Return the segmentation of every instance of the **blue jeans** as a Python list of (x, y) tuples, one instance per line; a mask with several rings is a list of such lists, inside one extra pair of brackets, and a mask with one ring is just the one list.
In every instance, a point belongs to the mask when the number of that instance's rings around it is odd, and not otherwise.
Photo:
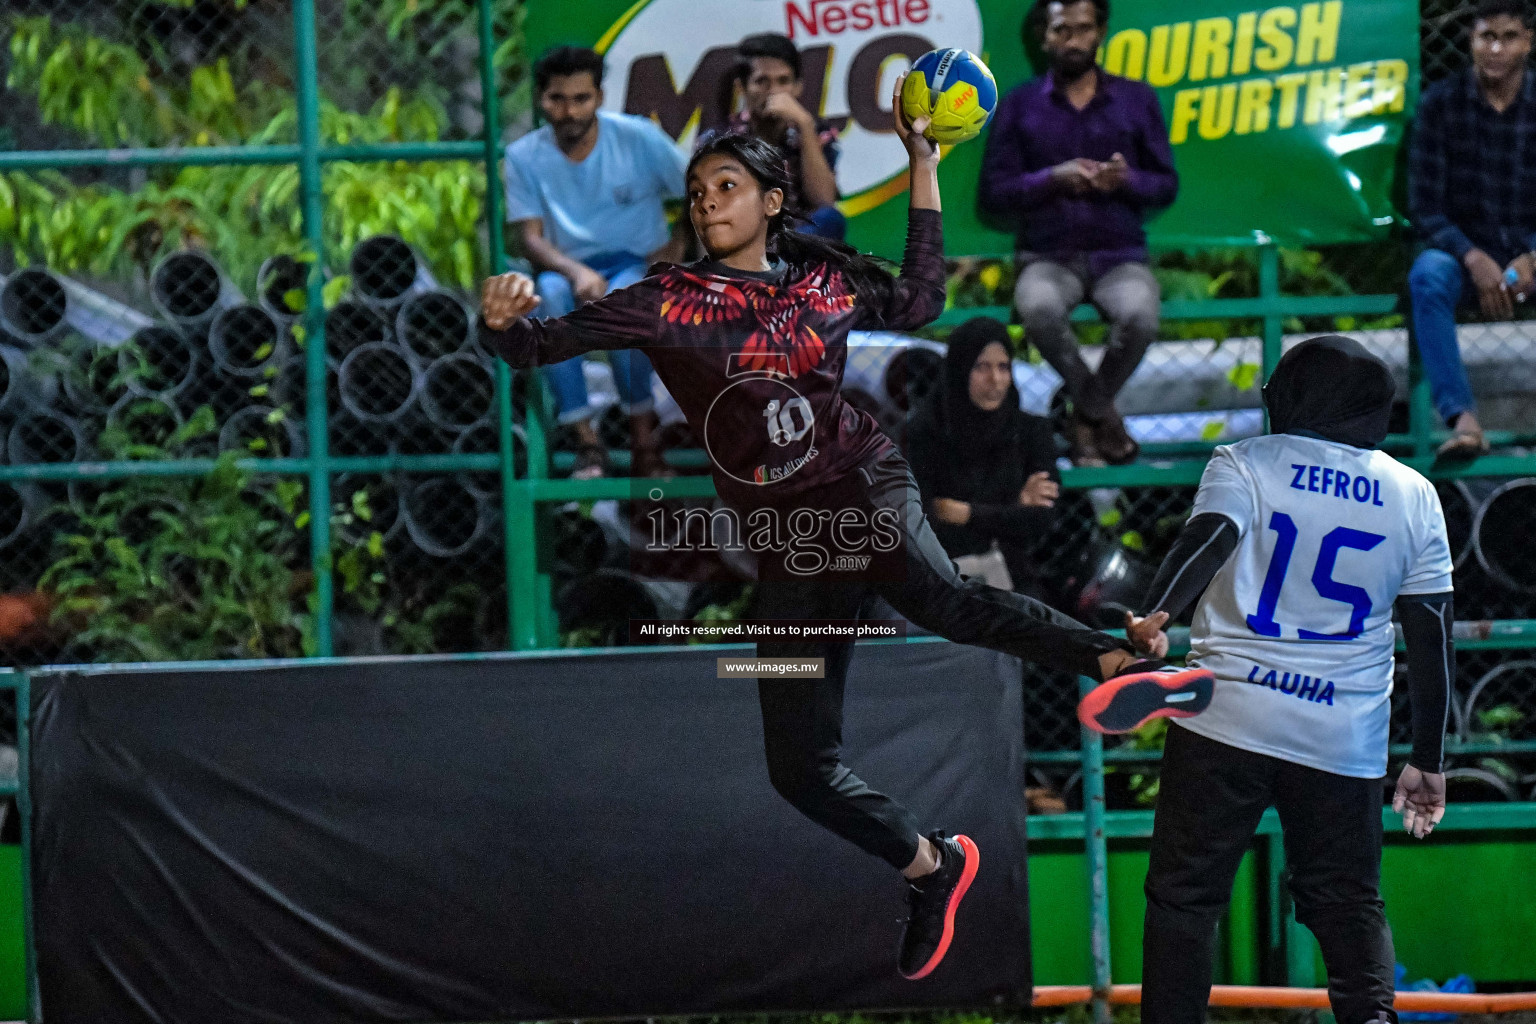
[[(607, 351), (622, 409), (632, 416), (652, 409), (652, 368), (644, 352), (631, 349)], [(576, 356), (562, 362), (544, 367), (544, 372), (557, 401), (559, 425), (566, 425), (588, 419), (594, 414), (587, 393), (582, 365), (584, 356)], [(590, 258), (582, 262), (608, 279), (610, 292), (637, 282), (644, 276), (647, 264), (645, 258), (628, 253), (615, 253)], [(542, 301), (537, 314), (541, 317), (559, 317), (573, 311), (577, 305), (569, 280), (559, 273), (543, 272), (536, 277), (536, 289)]]
[(1473, 304), (1477, 301), (1475, 288), (1460, 261), (1448, 252), (1431, 248), (1423, 251), (1413, 263), (1408, 277), (1415, 336), (1425, 374), (1430, 383), (1434, 404), (1440, 416), (1450, 425), (1461, 413), (1475, 410), (1475, 403), (1459, 349), (1455, 318), (1458, 307)]

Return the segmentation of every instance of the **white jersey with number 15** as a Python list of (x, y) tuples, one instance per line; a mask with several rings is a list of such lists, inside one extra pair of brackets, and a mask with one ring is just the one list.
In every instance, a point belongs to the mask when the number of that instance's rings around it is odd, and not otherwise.
[(1208, 711), (1176, 724), (1216, 741), (1338, 774), (1375, 779), (1385, 774), (1393, 669), (1392, 603), (1400, 596), (1450, 592), (1453, 568), (1441, 505), (1430, 482), (1383, 452), (1290, 434), (1275, 434), (1217, 448), (1204, 473), (1192, 514), (1219, 513), (1234, 521), (1241, 535), (1237, 548), (1203, 595), (1192, 622), (1190, 662), (1212, 670), (1218, 682)]

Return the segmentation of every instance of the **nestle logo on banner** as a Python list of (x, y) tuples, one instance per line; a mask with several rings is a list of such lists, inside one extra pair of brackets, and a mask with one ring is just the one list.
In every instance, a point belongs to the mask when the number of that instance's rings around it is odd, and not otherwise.
[(866, 31), (876, 28), (895, 28), (927, 22), (931, 13), (929, 0), (798, 0), (787, 0), (785, 7), (786, 34), (793, 40), (801, 34), (817, 36), (823, 33), (835, 35), (848, 31)]

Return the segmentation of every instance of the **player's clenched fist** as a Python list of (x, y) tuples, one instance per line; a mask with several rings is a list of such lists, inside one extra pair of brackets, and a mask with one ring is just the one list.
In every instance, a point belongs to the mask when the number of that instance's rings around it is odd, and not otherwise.
[(539, 304), (540, 300), (536, 294), (533, 280), (525, 275), (517, 273), (507, 273), (487, 278), (482, 285), (482, 312), (487, 325), (496, 330), (503, 330), (515, 320), (528, 314)]

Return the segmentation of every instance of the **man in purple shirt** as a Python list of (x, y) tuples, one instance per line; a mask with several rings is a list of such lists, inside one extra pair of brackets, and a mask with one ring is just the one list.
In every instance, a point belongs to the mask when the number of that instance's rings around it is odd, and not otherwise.
[[(1067, 435), (1073, 461), (1081, 466), (1131, 462), (1139, 451), (1113, 401), (1140, 361), (1158, 329), (1160, 290), (1148, 264), (1143, 220), (1175, 199), (1178, 179), (1158, 98), (1146, 84), (1110, 75), (1096, 65), (1096, 55), (1106, 36), (1108, 0), (1038, 0), (1025, 20), (1025, 34), (1039, 26), (1050, 69), (1045, 75), (1014, 89), (1002, 100), (989, 136), (980, 183), (981, 205), (1017, 221), (1020, 274), (1014, 297), (1029, 339), (1063, 378), (1072, 403)], [(1073, 308), (1087, 296), (1111, 325), (1103, 358), (1096, 373), (1084, 363), (1068, 318)]]

